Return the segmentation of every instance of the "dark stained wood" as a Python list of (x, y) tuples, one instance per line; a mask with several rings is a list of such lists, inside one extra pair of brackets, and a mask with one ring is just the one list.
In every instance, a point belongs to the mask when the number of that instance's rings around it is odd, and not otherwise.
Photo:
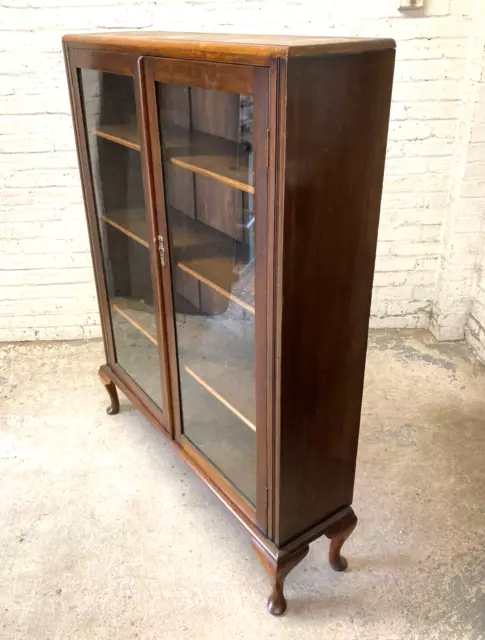
[(269, 66), (273, 58), (307, 57), (351, 53), (359, 53), (364, 51), (394, 48), (396, 43), (390, 39), (379, 39), (270, 35), (188, 33), (137, 31), (131, 32), (125, 31), (93, 34), (73, 34), (64, 36), (64, 42), (73, 47), (136, 53), (141, 56), (163, 56), (169, 58), (180, 58), (216, 62), (245, 64), (259, 66)]
[(103, 216), (104, 221), (121, 232), (147, 248), (149, 247), (147, 236), (146, 222), (144, 218), (145, 214), (143, 210), (111, 210), (108, 214)]
[[(77, 142), (88, 223), (101, 316), (108, 364), (119, 370), (119, 375), (123, 377), (127, 385), (131, 385), (135, 393), (140, 395), (141, 400), (167, 429), (169, 427), (168, 416), (163, 416), (163, 412), (143, 391), (117, 363), (113, 334), (113, 327), (108, 298), (106, 274), (102, 257), (101, 244), (87, 144), (87, 135), (91, 132), (86, 129), (82, 104), (81, 88), (79, 84), (78, 69), (92, 69), (125, 76), (133, 76), (132, 100), (136, 102), (136, 116), (140, 122), (140, 110), (137, 98), (136, 76), (137, 72), (137, 60), (135, 56), (84, 50), (66, 50), (66, 59), (68, 63), (71, 97), (72, 95), (74, 121), (77, 134)], [(138, 240), (143, 239), (142, 243), (146, 247), (145, 237), (155, 244), (154, 233), (148, 233), (143, 229), (143, 223), (137, 224)], [(168, 392), (164, 386), (165, 401), (163, 406), (168, 407)], [(143, 184), (133, 186), (143, 194)], [(116, 193), (105, 204), (116, 201)], [(142, 153), (142, 166), (147, 154)], [(108, 223), (110, 229), (117, 228), (112, 224)], [(142, 167), (142, 173), (146, 173), (146, 167)], [(158, 280), (152, 275), (153, 283)], [(146, 297), (152, 298), (151, 291)], [(109, 210), (116, 216), (118, 212)], [(162, 318), (161, 310), (157, 315)], [(156, 250), (150, 253), (158, 255)], [(145, 202), (149, 204), (146, 194)], [(162, 371), (165, 365), (161, 362)], [(124, 152), (131, 153), (126, 148)], [(135, 181), (139, 176), (134, 175)]]
[(166, 163), (164, 167), (164, 171), (167, 181), (170, 185), (170, 191), (167, 195), (168, 204), (175, 209), (184, 213), (185, 215), (195, 219), (195, 193), (194, 184), (196, 180), (206, 180), (183, 168), (171, 163)]
[[(337, 572), (348, 566), (340, 550), (357, 524), (352, 504), (372, 284), (394, 60), (393, 40), (125, 32), (66, 36), (64, 44), (79, 159), (107, 360), (98, 373), (111, 399), (110, 414), (119, 412), (118, 387), (165, 437), (176, 451), (251, 533), (254, 548), (274, 583), (267, 607), (274, 616), (285, 613), (284, 581), (289, 573), (308, 553), (309, 544), (323, 534), (330, 538), (329, 562)], [(116, 240), (114, 268), (130, 285), (109, 303), (86, 135), (96, 135), (103, 162), (124, 153), (130, 160), (125, 191), (136, 194), (133, 203), (108, 185), (103, 190), (103, 232)], [(128, 76), (134, 78), (136, 121), (117, 119), (116, 100), (106, 106), (110, 116), (86, 132), (77, 68), (96, 69), (127, 76), (122, 101), (126, 108)], [(237, 441), (230, 458), (208, 459), (211, 440), (200, 442), (182, 427), (180, 385), (202, 401), (193, 407), (208, 406), (209, 421), (197, 425), (204, 433), (212, 428), (211, 418), (222, 407), (222, 439), (240, 424), (247, 442)], [(149, 359), (161, 370), (163, 410), (117, 362), (112, 329), (118, 324), (152, 350)], [(254, 252), (245, 249), (253, 195), (256, 229)], [(219, 333), (210, 334), (210, 322), (229, 308)], [(187, 314), (186, 326), (176, 328), (174, 302), (179, 312)], [(140, 273), (122, 263), (126, 246)], [(149, 269), (154, 291), (143, 291), (143, 280)], [(245, 474), (231, 478), (238, 488), (223, 474), (236, 467)], [(245, 330), (239, 335), (232, 325), (242, 314)], [(239, 114), (254, 113), (254, 131)], [(159, 255), (158, 236), (165, 238), (163, 264)], [(242, 343), (254, 331), (254, 352)], [(244, 152), (254, 149), (254, 159), (243, 164)], [(250, 452), (256, 438), (256, 460)], [(164, 135), (162, 154), (159, 118)]]
[(117, 143), (140, 152), (140, 145), (138, 129), (136, 125), (103, 125), (105, 126), (100, 126), (93, 132), (98, 136)]
[[(181, 443), (186, 447), (187, 451), (184, 450), (179, 442), (175, 440), (169, 440), (170, 444), (176, 452), (208, 487), (225, 505), (245, 528), (251, 536), (253, 541), (258, 544), (272, 562), (276, 562), (279, 556), (290, 555), (319, 537), (336, 522), (353, 510), (348, 508), (322, 522), (316, 529), (301, 536), (299, 540), (294, 540), (289, 544), (279, 548), (261, 532), (254, 522), (254, 516), (251, 512), (252, 507), (246, 503), (242, 509), (237, 493), (231, 485), (219, 474), (207, 474), (204, 469), (208, 464), (197, 451), (192, 455), (191, 451), (194, 449), (190, 443), (186, 441)], [(142, 401), (140, 395), (133, 390), (132, 385), (127, 384), (127, 378), (118, 366), (103, 365), (101, 369), (106, 375), (128, 399), (150, 422), (163, 435), (168, 438), (167, 429), (161, 419), (161, 412), (155, 413), (150, 405)]]
[[(160, 137), (156, 88), (153, 72), (153, 65), (147, 65), (147, 59), (141, 58), (140, 63), (140, 69), (144, 84), (144, 117), (148, 127), (146, 132), (147, 144), (150, 154), (150, 161), (154, 206), (154, 213), (158, 235), (168, 239), (167, 222), (165, 212), (164, 183)], [(165, 242), (165, 266), (160, 265), (159, 280), (163, 296), (164, 329), (166, 338), (167, 350), (167, 385), (170, 389), (171, 417), (171, 427), (174, 439), (180, 441), (182, 432), (176, 340), (172, 279), (169, 267), (171, 258), (169, 242)]]
[(268, 599), (267, 606), (269, 612), (275, 616), (281, 616), (286, 612), (287, 606), (287, 602), (284, 593), (284, 587), (285, 579), (291, 571), (296, 566), (305, 558), (309, 551), (309, 545), (305, 544), (296, 550), (288, 554), (280, 553), (276, 558), (263, 546), (258, 541), (252, 538), (252, 546), (268, 574), (272, 579), (272, 591)]
[(239, 142), (239, 110), (240, 106), (238, 93), (232, 92), (221, 92), (217, 90), (210, 90), (193, 87), (190, 90), (191, 98), (192, 120), (191, 124), (197, 131), (214, 136), (218, 136), (235, 142)]
[[(105, 275), (101, 247), (101, 242), (97, 220), (96, 207), (92, 182), (84, 120), (79, 81), (76, 64), (77, 57), (76, 53), (70, 51), (64, 44), (64, 52), (75, 136), (78, 161), (82, 182), (82, 190), (88, 228), (91, 253), (93, 264), (96, 288), (99, 307), (106, 359), (108, 363), (114, 363), (116, 359), (114, 346)], [(110, 57), (103, 54), (103, 63), (109, 63)]]
[[(244, 281), (234, 271), (238, 266), (242, 269), (245, 265), (242, 257), (238, 257), (238, 244), (233, 239), (203, 223), (185, 216), (175, 209), (169, 209), (167, 213), (172, 237), (172, 248), (175, 254), (175, 261), (178, 268), (212, 288), (217, 290), (219, 294), (234, 302), (254, 315), (254, 304), (251, 291), (244, 291)], [(242, 289), (241, 297), (236, 294)]]
[(265, 276), (268, 313), (266, 328), (266, 396), (265, 400), (266, 406), (266, 446), (260, 445), (266, 452), (266, 468), (267, 506), (266, 527), (268, 538), (274, 540), (274, 527), (278, 517), (278, 504), (275, 491), (275, 481), (279, 458), (279, 440), (276, 436), (276, 426), (279, 422), (279, 379), (276, 375), (276, 363), (280, 357), (280, 323), (275, 323), (275, 318), (280, 317), (281, 305), (281, 295), (277, 295), (278, 291), (278, 284), (281, 280), (281, 261), (279, 247), (283, 244), (278, 236), (280, 225), (276, 211), (283, 211), (282, 189), (280, 184), (282, 180), (284, 161), (286, 126), (285, 115), (286, 93), (286, 67), (282, 68), (287, 62), (283, 59), (274, 59), (271, 63), (269, 81), (269, 102), (268, 171), (267, 178), (268, 186), (267, 249), (266, 272)]
[(160, 374), (162, 386), (164, 425), (172, 439), (174, 438), (174, 422), (173, 418), (172, 393), (170, 382), (170, 371), (166, 327), (166, 304), (163, 288), (158, 240), (159, 232), (154, 187), (149, 116), (147, 101), (147, 91), (144, 73), (141, 60), (138, 60), (135, 87), (135, 95), (140, 134), (143, 184), (146, 215), (149, 232), (149, 248), (151, 277), (153, 285), (157, 337), (159, 353)]
[(102, 70), (113, 73), (130, 76), (134, 76), (136, 67), (136, 56), (129, 54), (126, 50), (121, 53), (101, 51), (96, 51), (95, 49), (75, 48), (71, 48), (67, 43), (67, 39), (63, 38), (64, 45), (69, 49), (69, 57), (73, 66), (79, 68), (98, 70)]
[(215, 136), (205, 134), (194, 130), (190, 131), (183, 129), (175, 129), (163, 140), (171, 163), (200, 175), (208, 177), (235, 188), (253, 194), (255, 189), (251, 182), (251, 174), (248, 167), (249, 156), (243, 145)]
[(276, 481), (278, 516), (275, 528), (275, 542), (281, 546), (316, 523), (352, 502), (373, 275), (394, 61), (394, 50), (308, 60), (298, 59), (288, 61), (284, 182), (283, 238), (281, 297), (280, 400), (278, 469)]
[(110, 398), (110, 405), (107, 409), (107, 413), (110, 415), (114, 415), (118, 413), (120, 408), (118, 395), (116, 387), (107, 374), (105, 370), (101, 367), (98, 372), (99, 377), (105, 388)]
[(190, 87), (197, 87), (217, 91), (228, 91), (248, 95), (252, 94), (254, 68), (250, 66), (223, 64), (214, 64), (202, 61), (176, 60), (168, 58), (148, 58), (146, 64), (150, 67), (156, 81), (173, 84), (178, 84)]
[[(175, 437), (189, 453), (192, 457), (201, 457), (199, 463), (205, 466), (204, 472), (226, 486), (225, 491), (231, 493), (234, 500), (252, 521), (256, 519), (254, 507), (247, 502), (212, 464), (207, 461), (183, 435), (180, 406), (179, 376), (183, 373), (178, 371), (175, 326), (175, 316), (173, 304), (173, 275), (169, 264), (177, 264), (178, 270), (184, 266), (182, 261), (175, 260), (171, 253), (176, 251), (179, 244), (176, 240), (171, 247), (167, 241), (165, 255), (165, 267), (162, 271), (163, 286), (165, 294), (164, 298), (169, 355)], [(160, 59), (156, 68), (153, 59), (142, 61), (145, 70), (147, 93), (147, 106), (150, 124), (151, 142), (155, 195), (159, 229), (164, 238), (169, 238), (167, 220), (174, 222), (165, 206), (165, 191), (160, 144), (160, 133), (158, 117), (157, 98), (164, 105), (163, 88), (157, 95), (155, 83), (178, 80), (171, 75), (179, 65), (184, 78), (193, 77), (203, 69), (199, 64), (185, 61), (174, 61), (178, 64), (165, 67)], [(228, 73), (227, 65), (207, 65), (201, 78), (194, 85), (211, 89), (219, 85), (227, 91), (238, 91), (243, 85), (248, 94), (252, 94), (252, 87), (247, 85), (248, 78), (252, 78), (253, 69), (248, 77), (247, 68), (235, 67)], [(206, 272), (202, 260), (198, 259), (190, 262), (186, 267), (184, 273), (202, 282), (201, 277), (205, 278), (203, 285), (208, 290), (215, 285), (226, 291), (230, 290), (230, 283), (223, 284), (217, 280), (216, 271)], [(188, 224), (198, 224), (189, 216), (184, 216)], [(229, 399), (229, 404), (239, 410)], [(213, 234), (221, 234), (215, 228)], [(243, 429), (250, 427), (241, 423)], [(172, 94), (169, 100), (176, 100)], [(216, 295), (223, 296), (220, 290)], [(261, 155), (265, 166), (264, 154)], [(187, 268), (193, 272), (188, 274)], [(232, 247), (234, 242), (230, 240)]]
[(343, 545), (355, 528), (357, 524), (357, 518), (353, 512), (353, 511), (338, 521), (328, 526), (325, 531), (325, 535), (330, 538), (329, 563), (334, 570), (339, 572), (347, 570), (348, 563), (345, 557), (341, 556), (340, 552)]
[[(177, 263), (178, 269), (216, 291), (225, 298), (234, 302), (254, 316), (254, 293), (248, 283), (251, 270), (239, 277), (233, 273), (234, 265), (246, 266), (242, 260), (238, 261), (234, 255), (238, 247), (230, 238), (206, 225), (186, 217), (178, 211), (171, 208), (168, 213), (171, 229), (174, 250), (180, 252), (181, 259)], [(143, 210), (115, 210), (102, 217), (106, 223), (148, 249), (145, 215)], [(228, 278), (221, 277), (226, 274)]]
[(268, 360), (267, 340), (268, 336), (268, 326), (273, 312), (272, 299), (269, 295), (271, 288), (268, 289), (268, 266), (274, 241), (267, 235), (273, 222), (274, 212), (268, 205), (268, 182), (272, 175), (268, 170), (269, 158), (269, 73), (267, 69), (254, 69), (254, 135), (255, 157), (255, 252), (254, 266), (255, 270), (255, 364), (257, 459), (257, 524), (265, 534), (268, 529), (268, 510), (269, 482), (267, 462), (267, 431), (271, 425), (267, 420), (267, 404), (268, 398), (264, 391), (271, 382), (271, 365), (272, 359)]

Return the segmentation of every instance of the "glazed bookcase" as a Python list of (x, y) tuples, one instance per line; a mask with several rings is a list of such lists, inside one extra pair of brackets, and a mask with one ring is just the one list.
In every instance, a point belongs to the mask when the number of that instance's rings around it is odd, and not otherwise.
[(384, 40), (125, 32), (64, 37), (64, 49), (106, 356), (99, 373), (112, 401), (107, 413), (119, 412), (118, 388), (148, 419), (250, 532), (254, 547), (274, 583), (267, 607), (275, 615), (285, 612), (284, 581), (288, 572), (307, 555), (309, 544), (323, 533), (330, 538), (330, 565), (340, 571), (347, 565), (339, 550), (357, 523), (352, 504), (373, 273), (394, 63), (394, 41)]

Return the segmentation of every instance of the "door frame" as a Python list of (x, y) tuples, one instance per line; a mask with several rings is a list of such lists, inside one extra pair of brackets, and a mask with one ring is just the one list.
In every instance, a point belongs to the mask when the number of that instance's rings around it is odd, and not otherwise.
[[(163, 322), (163, 299), (157, 239), (158, 231), (153, 202), (152, 182), (148, 160), (149, 156), (147, 148), (147, 123), (144, 117), (142, 80), (136, 55), (70, 47), (64, 42), (64, 52), (74, 124), (76, 143), (89, 236), (102, 329), (107, 364), (124, 386), (137, 396), (145, 409), (165, 430), (169, 436), (173, 438), (172, 408), (170, 403), (169, 374), (166, 353), (166, 337)], [(111, 314), (99, 226), (87, 140), (88, 134), (84, 114), (81, 86), (78, 71), (82, 69), (89, 69), (132, 77), (140, 139), (140, 153), (149, 247), (149, 257), (157, 332), (157, 338), (162, 389), (163, 409), (158, 406), (117, 362)]]
[(255, 315), (255, 358), (257, 478), (256, 507), (249, 503), (218, 469), (184, 436), (181, 419), (181, 407), (172, 288), (172, 280), (169, 242), (165, 243), (166, 262), (162, 271), (168, 354), (172, 397), (174, 436), (179, 446), (204, 475), (209, 478), (265, 536), (268, 531), (269, 495), (272, 489), (272, 480), (268, 473), (268, 433), (272, 433), (272, 390), (273, 386), (272, 353), (268, 348), (268, 334), (272, 332), (273, 302), (273, 288), (268, 274), (273, 274), (272, 263), (273, 239), (270, 235), (273, 215), (268, 205), (271, 177), (274, 170), (269, 161), (269, 136), (270, 68), (225, 63), (187, 60), (158, 57), (143, 57), (140, 61), (145, 92), (151, 156), (152, 175), (155, 194), (155, 207), (160, 231), (164, 238), (168, 238), (159, 123), (157, 109), (156, 82), (175, 84), (247, 94), (254, 96), (255, 182), (255, 207), (257, 214), (255, 241), (255, 305), (258, 311)]

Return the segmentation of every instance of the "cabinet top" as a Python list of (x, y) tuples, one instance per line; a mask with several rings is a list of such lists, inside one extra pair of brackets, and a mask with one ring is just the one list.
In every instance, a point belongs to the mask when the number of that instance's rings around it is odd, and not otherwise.
[(74, 34), (64, 36), (63, 40), (69, 47), (88, 48), (142, 55), (153, 55), (224, 62), (236, 62), (261, 66), (267, 66), (272, 58), (312, 57), (332, 54), (359, 53), (372, 50), (378, 50), (395, 48), (395, 40), (389, 39), (298, 36), (284, 35), (255, 35), (212, 33), (186, 33), (151, 31), (125, 31), (90, 34)]

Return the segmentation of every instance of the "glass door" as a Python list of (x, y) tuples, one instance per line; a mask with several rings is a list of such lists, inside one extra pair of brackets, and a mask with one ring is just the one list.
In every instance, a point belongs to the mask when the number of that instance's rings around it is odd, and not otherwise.
[(161, 148), (161, 162), (154, 162), (154, 181), (163, 182), (162, 202), (166, 266), (169, 271), (173, 322), (175, 377), (178, 392), (180, 440), (194, 448), (253, 508), (257, 501), (257, 437), (258, 423), (255, 382), (258, 365), (256, 357), (256, 318), (259, 313), (255, 274), (259, 258), (256, 240), (259, 229), (259, 214), (264, 219), (266, 211), (258, 211), (256, 190), (266, 191), (266, 181), (256, 184), (255, 164), (265, 162), (265, 143), (259, 150), (255, 130), (256, 109), (252, 83), (238, 76), (238, 69), (223, 86), (217, 71), (233, 65), (151, 60), (148, 65), (150, 116), (155, 120), (152, 148)]
[(155, 410), (163, 414), (165, 409), (164, 388), (164, 369), (159, 347), (161, 332), (158, 309), (159, 295), (155, 285), (158, 254), (152, 222), (146, 205), (143, 174), (142, 145), (138, 114), (139, 110), (137, 88), (132, 74), (136, 73), (136, 60), (123, 56), (97, 54), (98, 63), (104, 64), (104, 68), (75, 68), (79, 90), (94, 209), (93, 216), (96, 228), (95, 243), (100, 245), (104, 275), (104, 292), (112, 337), (114, 365), (130, 386), (136, 385)]

